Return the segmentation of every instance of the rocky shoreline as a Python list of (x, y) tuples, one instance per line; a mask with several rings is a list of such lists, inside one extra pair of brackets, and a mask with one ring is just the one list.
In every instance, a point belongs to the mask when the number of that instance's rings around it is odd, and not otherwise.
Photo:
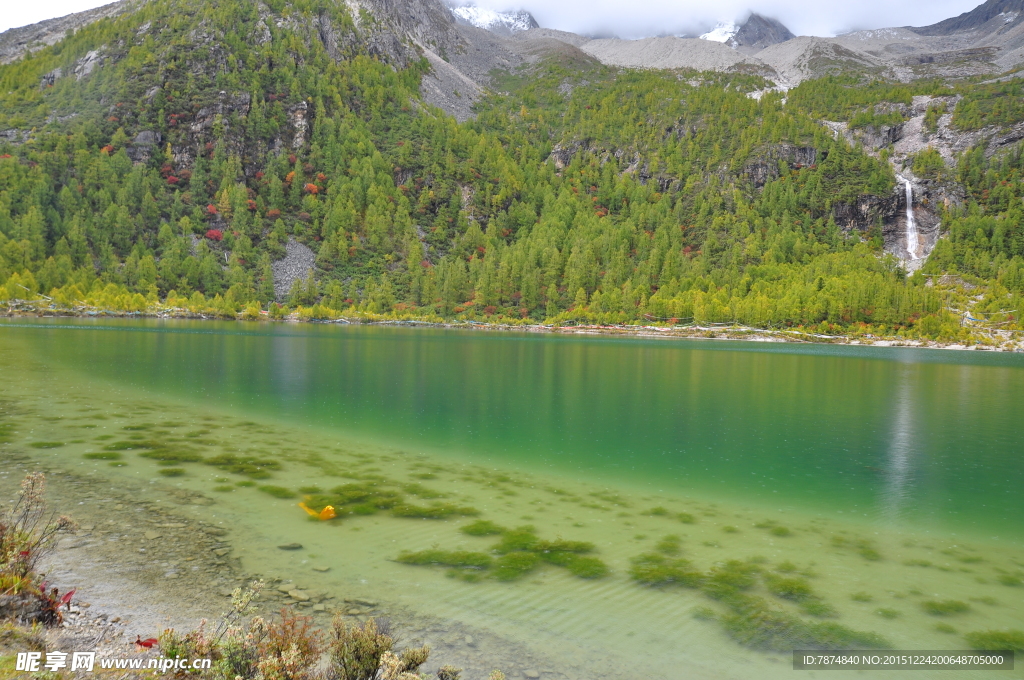
[[(587, 335), (609, 335), (644, 338), (735, 340), (757, 342), (799, 343), (973, 351), (1024, 352), (1024, 331), (995, 331), (991, 343), (960, 344), (890, 336), (825, 335), (794, 329), (766, 329), (718, 324), (710, 326), (608, 326), (588, 324), (564, 325), (491, 323), (474, 321), (438, 321), (419, 319), (392, 319), (364, 316), (329, 319), (304, 319), (294, 313), (282, 319), (261, 318), (259, 322), (400, 326), (466, 330)], [(178, 308), (142, 313), (123, 313), (107, 311), (71, 311), (17, 307), (10, 307), (0, 316), (32, 318), (139, 318), (191, 320), (254, 321), (247, 319), (231, 319), (193, 313)]]

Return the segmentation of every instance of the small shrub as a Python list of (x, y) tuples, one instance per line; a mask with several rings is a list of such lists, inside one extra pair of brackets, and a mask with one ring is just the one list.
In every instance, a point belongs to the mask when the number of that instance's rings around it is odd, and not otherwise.
[(263, 492), (280, 499), (288, 499), (296, 497), (296, 493), (289, 489), (284, 487), (272, 485), (262, 485), (257, 488)]
[(964, 613), (970, 610), (970, 606), (965, 602), (954, 600), (944, 600), (940, 601), (932, 600), (921, 602), (922, 608), (929, 614), (939, 616), (944, 616)]

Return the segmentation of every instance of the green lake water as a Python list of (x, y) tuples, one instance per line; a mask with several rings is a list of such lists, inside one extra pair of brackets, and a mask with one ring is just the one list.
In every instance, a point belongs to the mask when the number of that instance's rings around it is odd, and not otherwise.
[[(791, 616), (877, 633), (901, 649), (966, 649), (965, 632), (1024, 628), (1024, 454), (1024, 356), (952, 351), (451, 331), (418, 328), (68, 319), (0, 322), (0, 396), (14, 431), (7, 448), (99, 476), (194, 489), (218, 500), (212, 511), (236, 533), (246, 568), (270, 576), (299, 573), (328, 589), (362, 591), (401, 607), (515, 640), (551, 660), (542, 677), (792, 677), (788, 655), (744, 646), (722, 626), (730, 607), (692, 588), (640, 586), (628, 577), (632, 557), (651, 552), (665, 535), (679, 536), (681, 555), (701, 571), (734, 558), (758, 565), (762, 580), (749, 591)], [(85, 456), (132, 438), (165, 438), (203, 456), (246, 455), (279, 462), (268, 483), (294, 490), (376, 478), (423, 505), (432, 493), (504, 526), (532, 525), (540, 537), (590, 541), (612, 573), (589, 581), (547, 565), (512, 583), (446, 578), (444, 569), (394, 563), (398, 552), (433, 547), (487, 551), (495, 541), (458, 532), (473, 517), (415, 521), (379, 513), (314, 524), (290, 501), (235, 484), (246, 476), (195, 462), (183, 463), (184, 476), (164, 478), (157, 462), (126, 446), (118, 467)], [(832, 617), (817, 618), (763, 589), (770, 579), (796, 575), (814, 587), (813, 600), (830, 605)], [(929, 614), (927, 601), (963, 601), (968, 611), (947, 615)], [(272, 548), (286, 538), (300, 538), (310, 555), (290, 555)], [(317, 562), (332, 566), (326, 575), (309, 570)], [(719, 621), (693, 616), (706, 607)], [(47, 440), (63, 446), (32, 448)]]

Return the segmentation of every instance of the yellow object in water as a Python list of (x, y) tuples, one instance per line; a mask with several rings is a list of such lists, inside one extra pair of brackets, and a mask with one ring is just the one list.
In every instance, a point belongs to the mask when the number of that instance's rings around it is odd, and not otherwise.
[(298, 505), (310, 515), (318, 518), (322, 520), (327, 520), (335, 518), (337, 516), (334, 507), (329, 505), (318, 512), (308, 507), (304, 502), (300, 502)]

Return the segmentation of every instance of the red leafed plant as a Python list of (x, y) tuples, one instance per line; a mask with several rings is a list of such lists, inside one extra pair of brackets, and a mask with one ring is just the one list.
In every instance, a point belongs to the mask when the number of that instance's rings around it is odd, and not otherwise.
[(75, 591), (60, 595), (57, 588), (49, 588), (36, 571), (39, 561), (53, 550), (61, 534), (74, 532), (78, 527), (71, 519), (48, 510), (45, 501), (45, 476), (41, 473), (31, 473), (23, 480), (19, 497), (15, 503), (0, 514), (0, 595), (6, 596), (3, 607), (26, 621), (37, 621), (47, 625), (54, 625), (61, 622), (60, 607), (69, 605)]
[(210, 240), (220, 242), (223, 238), (223, 232), (218, 229), (211, 229), (206, 232), (205, 237)]
[(211, 215), (215, 215), (219, 212), (218, 211), (216, 206), (212, 204), (208, 204), (208, 205), (206, 209), (208, 214)]

